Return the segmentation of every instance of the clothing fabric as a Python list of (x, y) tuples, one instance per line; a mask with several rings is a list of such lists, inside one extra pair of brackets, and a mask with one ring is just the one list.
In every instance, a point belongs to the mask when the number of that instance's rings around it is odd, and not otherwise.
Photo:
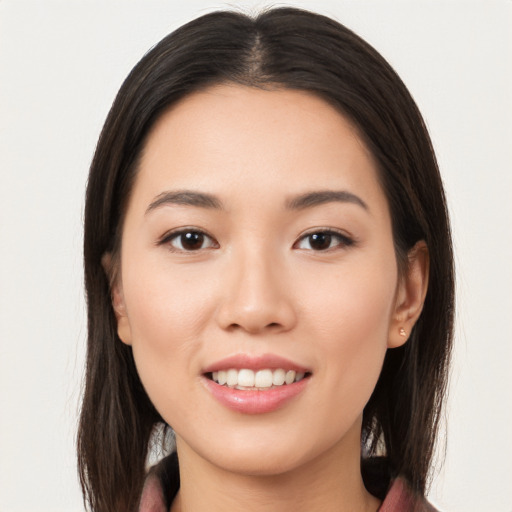
[[(144, 485), (139, 506), (139, 512), (169, 512), (171, 504), (179, 489), (179, 474), (177, 457), (175, 453), (164, 459), (150, 470)], [(415, 496), (408, 486), (405, 480), (401, 478), (396, 478), (392, 482), (377, 512), (439, 512), (422, 497)]]

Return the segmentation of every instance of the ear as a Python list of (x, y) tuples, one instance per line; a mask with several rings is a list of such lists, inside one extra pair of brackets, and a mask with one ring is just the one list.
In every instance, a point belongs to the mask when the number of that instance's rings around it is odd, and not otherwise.
[(388, 337), (388, 348), (395, 348), (401, 346), (406, 342), (412, 330), (422, 311), (424, 302), (428, 287), (429, 267), (429, 255), (427, 246), (424, 241), (418, 241), (408, 254), (408, 263), (403, 276), (400, 277), (397, 291), (395, 307), (391, 321)]
[(116, 317), (117, 325), (117, 333), (122, 342), (128, 345), (132, 345), (132, 339), (131, 328), (126, 309), (121, 277), (117, 267), (119, 265), (114, 260), (111, 253), (105, 253), (102, 257), (101, 262), (110, 284), (112, 306)]

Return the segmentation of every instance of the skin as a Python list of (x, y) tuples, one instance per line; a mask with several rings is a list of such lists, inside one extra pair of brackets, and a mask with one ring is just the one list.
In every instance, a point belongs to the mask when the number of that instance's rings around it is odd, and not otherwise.
[[(120, 339), (131, 346), (141, 380), (155, 406), (176, 433), (182, 485), (172, 510), (186, 512), (238, 510), (293, 511), (376, 511), (380, 502), (365, 490), (360, 473), (360, 438), (362, 411), (375, 386), (387, 349), (405, 343), (400, 327), (409, 333), (420, 313), (428, 281), (428, 256), (424, 243), (418, 244), (409, 254), (409, 269), (403, 276), (398, 273), (387, 200), (379, 184), (375, 162), (351, 124), (323, 100), (304, 92), (285, 90), (266, 91), (234, 85), (219, 85), (189, 96), (165, 113), (153, 128), (145, 148), (124, 221), (119, 276), (112, 290)], [(311, 370), (304, 390), (278, 410), (254, 415), (233, 411), (216, 401), (204, 385), (204, 367), (234, 354), (277, 354)], [(312, 191), (345, 191), (362, 201), (330, 201), (302, 208), (290, 208), (290, 200)], [(184, 190), (210, 194), (222, 203), (222, 209), (161, 201), (162, 194)], [(170, 233), (179, 228), (205, 232), (204, 244), (187, 251)], [(332, 237), (327, 249), (315, 249), (308, 235), (330, 229), (342, 235)]]

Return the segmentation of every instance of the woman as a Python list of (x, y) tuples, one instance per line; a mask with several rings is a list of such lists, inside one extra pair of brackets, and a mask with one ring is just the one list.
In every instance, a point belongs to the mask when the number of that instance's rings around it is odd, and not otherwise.
[[(132, 510), (430, 510), (424, 499), (446, 383), (453, 324), (453, 260), (445, 199), (435, 157), (422, 118), (403, 83), (378, 53), (349, 30), (326, 17), (290, 8), (268, 10), (255, 18), (231, 12), (208, 14), (184, 26), (163, 40), (138, 63), (121, 88), (105, 124), (90, 171), (86, 201), (84, 250), (89, 330), (87, 374), (78, 441), (80, 474), (85, 496), (93, 511)], [(172, 428), (178, 450), (145, 475), (148, 449), (160, 425)]]

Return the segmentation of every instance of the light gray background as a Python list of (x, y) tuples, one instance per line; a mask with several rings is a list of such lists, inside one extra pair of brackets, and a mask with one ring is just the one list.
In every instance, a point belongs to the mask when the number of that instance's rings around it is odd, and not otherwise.
[[(46, 1), (0, 0), (0, 512), (83, 511), (76, 475), (74, 442), (84, 357), (85, 322), (81, 259), (83, 194), (88, 167), (102, 123), (121, 81), (144, 52), (168, 32), (194, 17), (228, 4), (210, 1)], [(456, 351), (451, 381), (446, 462), (438, 471), (429, 497), (446, 512), (512, 512), (511, 368), (512, 210), (512, 4), (511, 0), (456, 1), (303, 1), (286, 2), (334, 16), (372, 43), (398, 71), (416, 99), (429, 125), (445, 181), (453, 223), (458, 276)], [(231, 3), (249, 10), (269, 3), (250, 1)]]

